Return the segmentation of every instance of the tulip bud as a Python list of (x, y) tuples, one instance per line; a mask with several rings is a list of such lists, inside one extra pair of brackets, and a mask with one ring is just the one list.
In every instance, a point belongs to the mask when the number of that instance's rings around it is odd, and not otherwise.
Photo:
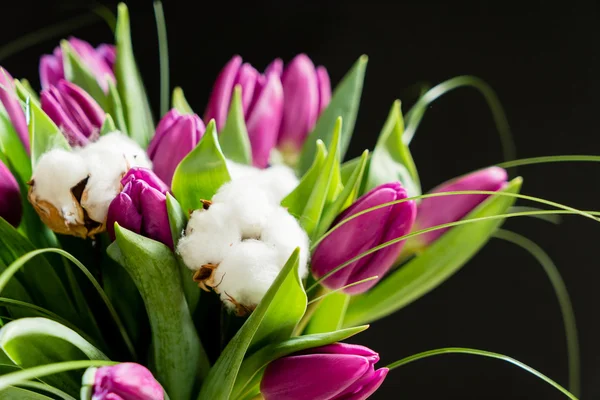
[(30, 146), (29, 135), (26, 117), (21, 107), (19, 98), (15, 90), (13, 79), (12, 77), (4, 68), (0, 67), (0, 101), (4, 107), (13, 126), (20, 139), (28, 153), (30, 152)]
[(98, 138), (100, 130), (105, 118), (105, 113), (92, 97), (81, 88), (74, 84), (64, 80), (60, 80), (56, 86), (52, 86), (46, 89), (41, 92), (41, 105), (42, 109), (59, 127), (72, 146), (85, 146), (89, 141), (93, 141)]
[(328, 345), (300, 352), (277, 360), (269, 364), (266, 369), (260, 386), (261, 392), (265, 400), (335, 400), (339, 399), (350, 400), (362, 400), (367, 398), (376, 391), (383, 382), (389, 370), (385, 367), (375, 370), (374, 366), (379, 360), (378, 354), (370, 349), (363, 346), (340, 343)]
[[(101, 45), (95, 50), (88, 42), (72, 37), (67, 41), (83, 63), (92, 73), (105, 93), (108, 92), (108, 82), (116, 83), (113, 71), (115, 50), (114, 46), (106, 45)], [(57, 84), (61, 79), (65, 79), (65, 75), (62, 51), (60, 47), (56, 47), (51, 55), (45, 55), (41, 57), (39, 66), (40, 78), (42, 89), (46, 89)]]
[(160, 384), (155, 379), (150, 371), (142, 365), (134, 363), (121, 363), (112, 366), (88, 368), (84, 374), (82, 380), (81, 399), (92, 400), (164, 400), (164, 391)]
[(321, 66), (316, 69), (308, 56), (304, 54), (298, 54), (286, 67), (282, 76), (282, 81), (284, 96), (283, 116), (279, 134), (277, 146), (283, 155), (290, 163), (294, 163), (309, 133), (313, 129), (320, 114), (329, 103), (331, 96), (331, 90), (329, 77), (325, 68)]
[(19, 225), (22, 214), (22, 208), (19, 185), (10, 171), (2, 161), (0, 161), (0, 217), (4, 218), (5, 220), (15, 227)]
[(253, 162), (256, 167), (265, 168), (268, 164), (271, 151), (275, 145), (281, 121), (283, 109), (283, 90), (280, 79), (282, 67), (282, 60), (275, 60), (266, 70), (265, 74), (259, 74), (249, 63), (243, 64), (241, 56), (234, 56), (225, 66), (216, 80), (205, 114), (205, 120), (215, 119), (218, 130), (222, 129), (225, 124), (234, 87), (239, 84), (242, 88), (242, 105), (252, 150)]
[[(417, 216), (413, 230), (420, 230), (460, 220), (486, 199), (490, 196), (482, 194), (465, 195), (464, 194), (451, 195), (425, 198), (418, 206)], [(490, 167), (451, 180), (436, 187), (430, 193), (477, 190), (486, 191), (497, 191), (503, 188), (507, 183), (507, 174), (504, 169), (497, 167)], [(408, 245), (412, 249), (422, 248), (432, 243), (450, 228), (445, 228), (428, 232), (411, 238)]]
[(112, 240), (115, 240), (114, 223), (117, 222), (123, 227), (150, 238), (161, 242), (173, 248), (173, 244), (166, 205), (166, 195), (168, 188), (151, 170), (142, 168), (132, 168), (125, 175), (121, 181), (123, 189), (111, 203), (108, 209), (107, 220), (107, 230)]
[(100, 44), (96, 49), (97, 55), (101, 57), (108, 66), (112, 72), (114, 68), (116, 61), (116, 46), (109, 44)]
[[(317, 278), (321, 277), (356, 256), (370, 249), (386, 242), (402, 236), (408, 233), (414, 221), (416, 213), (416, 206), (414, 201), (406, 201), (369, 212), (353, 219), (337, 228), (321, 241), (314, 252), (312, 264), (313, 275)], [(337, 289), (373, 276), (378, 276), (380, 280), (386, 272), (392, 267), (403, 247), (405, 241), (401, 241), (361, 258), (324, 280), (323, 284), (332, 289)], [(378, 186), (360, 198), (337, 218), (334, 225), (362, 211), (385, 203), (407, 198), (407, 192), (398, 181)], [(376, 284), (376, 279), (344, 289), (346, 293), (355, 294), (364, 292)]]
[(172, 109), (164, 116), (157, 126), (155, 134), (150, 143), (148, 149), (148, 154), (153, 163), (153, 170), (160, 179), (170, 186), (176, 168), (183, 158), (194, 149), (204, 134), (205, 130), (205, 126), (202, 120), (196, 115), (182, 115), (176, 109)]

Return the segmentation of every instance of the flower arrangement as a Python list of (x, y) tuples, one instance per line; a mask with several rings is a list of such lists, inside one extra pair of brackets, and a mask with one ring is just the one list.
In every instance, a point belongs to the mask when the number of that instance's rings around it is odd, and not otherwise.
[[(169, 103), (168, 74), (163, 74), (160, 120), (155, 123), (134, 57), (127, 5), (119, 4), (114, 44), (94, 46), (79, 38), (64, 39), (52, 54), (40, 57), (41, 94), (0, 68), (0, 286), (2, 311), (0, 392), (14, 398), (103, 400), (278, 399), (360, 400), (373, 395), (393, 369), (422, 358), (449, 353), (464, 353), (505, 360), (533, 374), (574, 400), (578, 394), (577, 349), (571, 346), (569, 390), (535, 370), (507, 356), (475, 349), (445, 348), (414, 355), (384, 367), (380, 365), (377, 351), (354, 343), (370, 324), (407, 306), (451, 277), (494, 236), (522, 244), (522, 236), (499, 229), (506, 218), (570, 213), (597, 220), (596, 213), (521, 194), (522, 177), (509, 178), (508, 168), (552, 160), (597, 161), (594, 157), (570, 156), (514, 160), (511, 138), (501, 106), (490, 87), (474, 77), (456, 77), (425, 92), (405, 114), (399, 101), (393, 103), (373, 149), (354, 159), (345, 160), (359, 106), (368, 58), (362, 55), (333, 89), (326, 69), (302, 53), (286, 63), (276, 58), (262, 73), (235, 55), (218, 74), (202, 118), (188, 103), (181, 88), (175, 88)], [(458, 176), (423, 194), (409, 146), (428, 105), (444, 93), (462, 85), (478, 87), (492, 107), (502, 137), (507, 161)], [(162, 6), (156, 2), (163, 66), (167, 64)], [(553, 210), (515, 207), (516, 200), (535, 201)], [(565, 317), (567, 337), (573, 343), (574, 322)], [(568, 296), (562, 308), (569, 312)]]

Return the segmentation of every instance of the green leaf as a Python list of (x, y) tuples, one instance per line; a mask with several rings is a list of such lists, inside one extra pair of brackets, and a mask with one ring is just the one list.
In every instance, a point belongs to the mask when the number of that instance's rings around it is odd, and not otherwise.
[(115, 36), (116, 46), (116, 54), (115, 73), (117, 80), (117, 89), (121, 100), (128, 133), (142, 148), (146, 148), (154, 132), (154, 125), (148, 99), (135, 61), (131, 39), (129, 14), (127, 6), (123, 3), (118, 4), (118, 16)]
[(123, 107), (119, 93), (114, 83), (108, 80), (108, 85), (109, 89), (108, 94), (108, 110), (110, 115), (114, 118), (114, 122), (117, 129), (124, 134), (128, 134), (127, 124), (125, 120), (124, 112)]
[(351, 138), (359, 106), (368, 57), (364, 54), (357, 61), (335, 89), (330, 103), (320, 116), (313, 130), (309, 135), (303, 147), (300, 157), (298, 168), (300, 174), (303, 174), (309, 169), (316, 150), (316, 141), (319, 139), (326, 143), (331, 143), (334, 127), (339, 116), (344, 120), (344, 128), (341, 133), (340, 144), (340, 159), (343, 160)]
[[(170, 226), (174, 245), (177, 244), (187, 224), (188, 220), (187, 214), (183, 210), (175, 198), (169, 193), (167, 193), (167, 200), (166, 200)], [(196, 282), (192, 279), (193, 273), (190, 269), (186, 267), (180, 255), (176, 254), (177, 259), (179, 266), (179, 270), (186, 299), (188, 305), (190, 310), (190, 314), (194, 315), (201, 293)]]
[(395, 181), (400, 181), (410, 197), (421, 195), (420, 183), (416, 167), (414, 163), (408, 147), (403, 141), (402, 137), (404, 130), (404, 124), (399, 101), (395, 101), (391, 109), (387, 120), (379, 136), (378, 141), (373, 152), (369, 166), (367, 183), (365, 192), (383, 184)]
[(154, 369), (159, 380), (174, 399), (190, 399), (196, 378), (205, 376), (209, 368), (208, 360), (197, 334), (183, 293), (178, 263), (170, 249), (162, 243), (149, 239), (123, 228), (115, 224), (116, 241), (108, 247), (108, 255), (124, 267), (130, 274), (144, 300), (152, 331), (152, 349)]
[(104, 135), (108, 133), (114, 132), (117, 129), (113, 119), (112, 118), (110, 114), (105, 114), (105, 119), (103, 123), (100, 131), (100, 135)]
[(20, 388), (14, 387), (9, 387), (0, 392), (0, 400), (12, 400), (16, 399), (23, 400), (52, 400), (52, 398), (32, 391)]
[(340, 329), (343, 325), (345, 315), (350, 299), (350, 295), (340, 292), (339, 292), (329, 294), (321, 301), (311, 319), (304, 333), (307, 334), (313, 334), (331, 332)]
[(39, 97), (38, 93), (34, 90), (30, 83), (27, 79), (20, 79), (19, 81), (22, 86), (22, 87), (34, 101), (39, 102)]
[(271, 362), (296, 352), (326, 345), (341, 341), (353, 336), (367, 329), (369, 326), (361, 326), (332, 332), (295, 337), (282, 342), (269, 344), (245, 360), (240, 368), (233, 392), (232, 398), (236, 399), (247, 394), (247, 392), (259, 383), (265, 367)]
[[(75, 398), (64, 392), (52, 386), (42, 383), (34, 381), (19, 382), (19, 386), (23, 388), (31, 389), (36, 390), (39, 394), (39, 392), (51, 394), (63, 400), (76, 400)], [(2, 398), (1, 395), (2, 392), (0, 392), (0, 399)], [(49, 397), (42, 397), (46, 399)], [(35, 393), (34, 391), (30, 393)]]
[(27, 182), (31, 177), (32, 172), (31, 165), (27, 152), (15, 130), (7, 116), (4, 113), (0, 112), (0, 150), (10, 162), (12, 168), (23, 182)]
[[(55, 362), (88, 359), (108, 360), (106, 356), (78, 334), (70, 329), (54, 321), (43, 318), (24, 318), (7, 323), (0, 331), (0, 347), (15, 364), (23, 368), (28, 368)], [(77, 395), (80, 387), (80, 375), (76, 373), (62, 373), (44, 378), (45, 382), (62, 390), (72, 395)]]
[(335, 219), (341, 212), (355, 201), (359, 194), (363, 179), (364, 173), (367, 163), (369, 151), (365, 150), (359, 160), (359, 161), (351, 175), (344, 184), (342, 192), (337, 195), (334, 202), (330, 206), (326, 208), (320, 221), (316, 234), (317, 238), (323, 235), (328, 230)]
[(38, 160), (44, 153), (55, 148), (61, 148), (70, 152), (71, 148), (67, 140), (55, 123), (45, 114), (39, 106), (32, 102), (29, 102), (29, 112), (28, 116), (29, 122), (29, 132), (31, 147), (31, 156), (32, 170), (34, 170)]
[(107, 97), (99, 83), (96, 77), (84, 63), (72, 47), (67, 40), (62, 40), (60, 44), (62, 52), (65, 77), (69, 81), (80, 87), (88, 93), (100, 106), (103, 110), (107, 110), (109, 105)]
[(40, 106), (40, 102), (38, 94), (29, 86), (29, 82), (23, 79), (20, 80), (14, 79), (15, 87), (18, 97), (25, 103), (27, 98), (34, 104)]
[(287, 339), (302, 316), (306, 307), (306, 297), (298, 275), (299, 255), (298, 247), (291, 256), (255, 310), (227, 346), (211, 370), (203, 386), (198, 398), (200, 400), (226, 400), (230, 399), (237, 375), (245, 355), (265, 345), (279, 342)]
[(224, 154), (228, 159), (241, 164), (252, 165), (252, 157), (251, 146), (245, 122), (242, 105), (241, 88), (240, 84), (235, 86), (225, 126), (220, 133), (219, 140)]
[[(475, 222), (454, 227), (439, 238), (422, 253), (391, 274), (368, 292), (353, 297), (347, 311), (344, 326), (351, 326), (377, 320), (398, 310), (424, 295), (442, 283), (461, 268), (490, 238), (503, 221), (503, 219), (495, 219)], [(503, 214), (512, 206), (516, 198), (511, 196), (490, 196), (463, 219), (479, 218), (487, 216)], [(516, 178), (501, 191), (509, 193), (518, 193), (522, 183), (522, 178)]]
[(230, 178), (225, 159), (218, 142), (216, 129), (214, 120), (211, 120), (208, 124), (204, 135), (199, 143), (180, 163), (176, 169), (173, 177), (172, 188), (172, 192), (179, 201), (185, 211), (198, 209), (202, 207), (201, 199), (209, 200), (224, 183), (228, 182)]
[(182, 114), (194, 114), (194, 112), (187, 101), (184, 95), (183, 89), (181, 87), (177, 87), (173, 90), (172, 97), (172, 107), (178, 110)]

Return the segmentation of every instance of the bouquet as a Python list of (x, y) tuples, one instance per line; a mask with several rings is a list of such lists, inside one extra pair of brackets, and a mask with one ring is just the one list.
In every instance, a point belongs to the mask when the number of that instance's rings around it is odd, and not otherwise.
[[(499, 228), (508, 217), (574, 214), (597, 220), (596, 214), (520, 193), (523, 178), (509, 176), (509, 167), (554, 161), (598, 161), (593, 157), (563, 156), (516, 160), (506, 117), (493, 90), (477, 77), (460, 76), (423, 91), (407, 112), (397, 100), (381, 127), (376, 146), (354, 159), (345, 159), (359, 107), (368, 58), (362, 55), (333, 89), (326, 69), (302, 53), (287, 62), (276, 58), (262, 73), (237, 55), (227, 62), (215, 82), (202, 118), (190, 107), (181, 88), (169, 89), (166, 26), (160, 2), (156, 2), (161, 66), (161, 105), (159, 122), (155, 122), (134, 56), (127, 5), (119, 4), (114, 44), (93, 45), (72, 36), (40, 60), (41, 93), (0, 68), (0, 322), (0, 397), (20, 399), (145, 400), (282, 399), (357, 400), (371, 397), (393, 369), (433, 355), (464, 353), (507, 361), (533, 374), (573, 400), (579, 391), (577, 338), (567, 293), (556, 270), (540, 248), (519, 234)], [(493, 235), (530, 249), (545, 266), (560, 297), (569, 347), (569, 390), (534, 369), (508, 356), (476, 349), (446, 348), (419, 353), (382, 367), (377, 351), (357, 344), (368, 325), (407, 306), (445, 281), (469, 261)], [(445, 93), (465, 85), (478, 89), (490, 106), (502, 140), (506, 161), (458, 176), (423, 194), (409, 145), (430, 103)], [(553, 209), (515, 206), (517, 200), (534, 202)]]

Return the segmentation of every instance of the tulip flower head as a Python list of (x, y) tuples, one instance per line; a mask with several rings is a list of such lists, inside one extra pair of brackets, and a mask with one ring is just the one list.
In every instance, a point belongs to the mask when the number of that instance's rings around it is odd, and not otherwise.
[(105, 114), (102, 109), (91, 96), (78, 86), (65, 80), (60, 80), (57, 84), (42, 91), (41, 96), (41, 106), (43, 111), (56, 123), (72, 146), (83, 146), (91, 141), (95, 141), (98, 137), (101, 128), (105, 118)]
[(30, 145), (29, 134), (26, 117), (20, 104), (19, 98), (16, 92), (13, 78), (4, 68), (0, 67), (0, 100), (15, 130), (27, 152), (29, 153), (30, 149)]
[(61, 149), (53, 149), (43, 154), (38, 161), (31, 180), (28, 198), (44, 223), (57, 233), (68, 234), (84, 238), (91, 237), (105, 230), (108, 208), (113, 199), (120, 193), (121, 187), (120, 180), (131, 167), (138, 166), (149, 168), (151, 164), (145, 153), (133, 140), (119, 132), (113, 132), (100, 137), (97, 141), (82, 147), (77, 147), (69, 151)]
[[(315, 278), (320, 278), (356, 256), (374, 247), (407, 234), (412, 226), (416, 215), (416, 205), (414, 201), (407, 201), (377, 209), (359, 216), (338, 227), (322, 240), (314, 251), (312, 262), (312, 271)], [(386, 272), (393, 266), (405, 242), (401, 241), (361, 258), (324, 280), (323, 284), (332, 289), (337, 289), (373, 276), (377, 276), (381, 279)], [(364, 210), (390, 202), (407, 198), (407, 192), (398, 181), (378, 186), (360, 198), (340, 215), (333, 224), (334, 226), (344, 220)], [(372, 280), (343, 290), (350, 294), (362, 293), (376, 284), (377, 280)]]
[(284, 188), (290, 189), (290, 174), (285, 167), (272, 167), (265, 170), (247, 171), (244, 177), (230, 182), (222, 186), (210, 202), (206, 202), (204, 209), (196, 210), (192, 213), (183, 238), (179, 241), (177, 250), (186, 265), (195, 272), (194, 278), (202, 289), (216, 291), (225, 305), (240, 315), (245, 315), (253, 310), (265, 294), (295, 249), (300, 246), (299, 274), (303, 277), (307, 276), (308, 246), (308, 237), (294, 217), (278, 204), (287, 193)]
[[(90, 71), (106, 94), (109, 88), (109, 82), (114, 83), (116, 82), (113, 70), (116, 53), (115, 46), (104, 44), (95, 49), (87, 42), (73, 37), (68, 39), (68, 43), (84, 64)], [(63, 61), (63, 53), (61, 47), (55, 47), (53, 54), (41, 56), (39, 70), (42, 89), (46, 89), (57, 84), (60, 80), (65, 79), (65, 71)]]
[[(413, 230), (420, 230), (460, 220), (490, 196), (486, 194), (473, 194), (469, 195), (457, 194), (453, 195), (424, 198), (418, 206), (417, 216)], [(484, 191), (498, 191), (507, 185), (507, 174), (505, 170), (498, 167), (489, 167), (454, 179), (444, 183), (433, 189), (430, 193), (477, 190)], [(420, 249), (429, 245), (451, 228), (443, 228), (415, 236), (409, 240), (408, 246), (412, 249)]]
[(304, 351), (276, 360), (268, 365), (263, 376), (260, 388), (262, 396), (267, 400), (365, 400), (376, 391), (383, 382), (389, 370), (385, 368), (375, 369), (374, 365), (380, 360), (378, 354), (363, 346), (340, 343), (332, 344)]
[(176, 168), (183, 158), (197, 146), (205, 131), (205, 126), (202, 120), (196, 115), (182, 115), (176, 109), (172, 109), (164, 116), (157, 126), (155, 134), (150, 143), (148, 149), (148, 154), (153, 163), (154, 172), (169, 186), (171, 186), (172, 179)]
[(107, 220), (107, 231), (114, 241), (114, 223), (116, 222), (123, 227), (163, 243), (173, 249), (173, 245), (166, 204), (166, 194), (169, 189), (150, 169), (136, 167), (130, 169), (121, 180), (122, 190), (111, 203), (108, 209)]
[(83, 378), (82, 394), (81, 398), (89, 400), (164, 400), (164, 391), (162, 387), (156, 380), (148, 369), (139, 364), (133, 363), (121, 363), (116, 365), (96, 368), (90, 368), (84, 373)]
[(0, 159), (0, 217), (5, 219), (8, 222), (15, 227), (19, 225), (22, 215), (22, 206), (19, 185), (10, 171), (4, 163)]

